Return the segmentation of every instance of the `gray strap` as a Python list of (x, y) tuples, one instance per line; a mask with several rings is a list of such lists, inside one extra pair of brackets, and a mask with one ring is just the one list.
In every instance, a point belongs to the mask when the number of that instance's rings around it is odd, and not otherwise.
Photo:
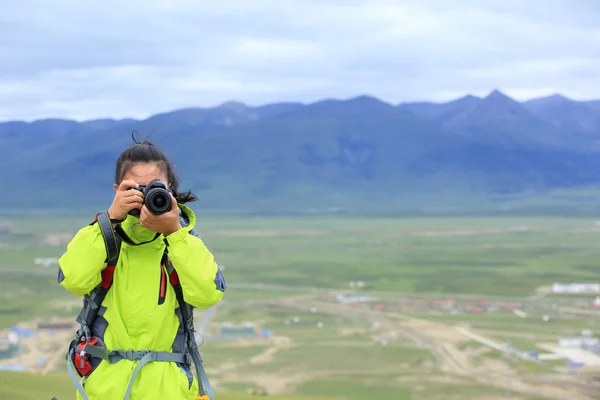
[[(166, 352), (156, 352), (145, 350), (141, 351), (127, 350), (115, 350), (110, 352), (100, 347), (86, 343), (84, 347), (83, 353), (91, 356), (100, 358), (107, 361), (112, 364), (124, 359), (132, 361), (136, 360), (140, 360), (132, 375), (125, 395), (125, 400), (129, 399), (132, 387), (136, 377), (142, 367), (149, 362), (163, 362), (186, 363), (187, 360), (185, 354)], [(78, 376), (74, 370), (69, 356), (68, 365), (68, 371), (72, 381), (82, 396), (84, 400), (89, 400), (82, 385), (79, 381)]]
[(210, 400), (214, 400), (213, 391), (205, 371), (203, 367), (201, 358), (196, 347), (195, 351), (191, 351), (191, 355), (195, 365), (196, 372), (196, 376), (199, 384), (201, 384), (201, 389), (202, 387), (204, 393), (200, 393), (203, 395), (209, 395)]
[(109, 361), (109, 353), (106, 349), (87, 343), (84, 347), (83, 352), (93, 357), (101, 358), (101, 359)]
[(149, 362), (156, 361), (168, 362), (183, 363), (185, 360), (185, 356), (179, 353), (157, 352), (149, 352), (143, 356), (134, 371), (132, 375), (125, 395), (124, 400), (129, 400), (133, 383), (134, 383), (136, 377), (142, 367)]
[(184, 363), (186, 360), (184, 355), (180, 353), (162, 352), (157, 352), (146, 350), (139, 351), (131, 350), (117, 350), (109, 351), (101, 347), (87, 343), (84, 347), (83, 352), (93, 357), (97, 357), (110, 362), (112, 364), (124, 359), (131, 360), (129, 361), (142, 360), (147, 354), (153, 354), (153, 358), (151, 361), (173, 362)]
[(79, 376), (78, 375), (75, 371), (71, 361), (71, 357), (73, 353), (74, 349), (70, 352), (68, 359), (67, 357), (67, 360), (68, 374), (74, 385), (84, 400), (89, 400), (89, 399), (84, 389), (79, 380)]
[(174, 268), (171, 262), (169, 260), (167, 263), (167, 273), (169, 276), (173, 273), (174, 269)]

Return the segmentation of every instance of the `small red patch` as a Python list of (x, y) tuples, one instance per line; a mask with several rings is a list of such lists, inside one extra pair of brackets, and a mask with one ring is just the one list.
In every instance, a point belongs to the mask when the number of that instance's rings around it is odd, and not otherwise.
[(102, 276), (102, 280), (101, 284), (105, 289), (109, 288), (112, 282), (114, 274), (115, 267), (113, 264), (112, 266), (108, 266), (103, 270), (101, 274)]
[[(78, 344), (77, 348), (80, 352), (76, 352), (75, 353), (75, 366), (81, 376), (85, 376), (90, 373), (93, 368), (90, 362), (84, 357), (83, 361), (80, 353), (83, 350), (86, 344), (95, 345), (98, 343), (98, 339), (89, 339), (91, 340), (83, 341)], [(83, 362), (83, 369), (81, 365), (82, 360)]]
[(170, 281), (173, 287), (179, 284), (180, 283), (178, 275), (176, 271), (174, 269), (173, 271), (170, 275)]

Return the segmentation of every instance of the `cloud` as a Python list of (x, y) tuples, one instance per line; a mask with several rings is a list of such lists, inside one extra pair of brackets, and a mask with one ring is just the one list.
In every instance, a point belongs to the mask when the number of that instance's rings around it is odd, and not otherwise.
[(330, 97), (345, 98), (368, 93), (390, 102), (421, 100), (445, 101), (468, 93), (484, 95), (496, 87), (519, 100), (557, 92), (579, 99), (600, 98), (600, 27), (597, 23), (600, 4), (592, 0), (501, 0), (424, 0), (419, 2), (383, 0), (251, 0), (223, 0), (219, 1), (167, 0), (119, 2), (112, 0), (92, 4), (63, 0), (23, 0), (0, 6), (0, 120), (57, 117), (81, 119), (104, 117), (140, 117), (181, 107), (212, 106), (232, 99), (253, 105), (279, 101), (314, 101)]

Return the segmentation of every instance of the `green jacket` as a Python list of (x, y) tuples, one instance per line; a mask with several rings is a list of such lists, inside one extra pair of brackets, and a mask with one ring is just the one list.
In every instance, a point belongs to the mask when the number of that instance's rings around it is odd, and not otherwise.
[[(181, 351), (183, 345), (183, 329), (179, 305), (172, 286), (167, 284), (163, 303), (158, 301), (160, 292), (165, 287), (160, 264), (166, 244), (164, 236), (160, 235), (155, 241), (138, 246), (130, 246), (123, 241), (113, 279), (113, 283), (100, 308), (93, 335), (100, 338), (108, 349), (167, 351)], [(220, 301), (226, 288), (224, 278), (213, 256), (194, 230), (196, 217), (192, 210), (184, 205), (179, 205), (182, 229), (167, 237), (169, 258), (177, 273), (186, 302), (197, 308), (206, 309)], [(102, 281), (101, 272), (106, 266), (107, 252), (98, 223), (81, 228), (67, 246), (67, 251), (59, 260), (59, 283), (67, 290), (79, 296), (88, 293)], [(169, 362), (146, 364), (136, 377), (131, 393), (131, 400), (195, 399), (198, 392), (198, 384), (191, 371), (185, 366)], [(123, 398), (137, 361), (122, 360), (116, 363), (101, 362), (84, 383), (84, 387), (90, 400), (109, 400)], [(133, 241), (139, 242), (152, 239), (156, 234), (140, 226), (137, 218), (129, 216), (121, 225)]]

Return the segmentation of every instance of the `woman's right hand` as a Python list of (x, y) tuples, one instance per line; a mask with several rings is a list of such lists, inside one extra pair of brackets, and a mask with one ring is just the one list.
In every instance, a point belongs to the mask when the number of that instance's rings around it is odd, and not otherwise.
[(124, 220), (130, 211), (135, 208), (141, 208), (143, 204), (143, 194), (137, 190), (127, 190), (130, 188), (138, 188), (139, 186), (134, 180), (123, 180), (120, 184), (117, 190), (112, 203), (108, 210), (109, 218), (120, 220)]

